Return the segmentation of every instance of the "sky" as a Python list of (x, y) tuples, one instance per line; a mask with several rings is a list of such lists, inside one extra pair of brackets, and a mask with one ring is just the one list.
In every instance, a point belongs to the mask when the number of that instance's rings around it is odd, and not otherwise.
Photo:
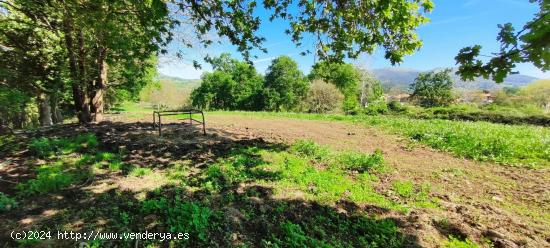
[[(496, 25), (511, 22), (518, 31), (538, 12), (538, 5), (527, 0), (434, 0), (435, 7), (433, 11), (427, 15), (430, 19), (429, 23), (418, 28), (417, 32), (423, 43), (422, 48), (414, 54), (406, 57), (401, 64), (394, 66), (384, 58), (382, 49), (378, 49), (374, 54), (363, 54), (356, 60), (347, 62), (360, 65), (370, 69), (388, 68), (411, 69), (426, 71), (436, 68), (455, 66), (454, 58), (461, 48), (478, 44), (483, 47), (482, 54), (488, 54), (498, 51), (499, 45), (496, 39), (499, 30)], [(266, 38), (264, 45), (268, 50), (267, 54), (257, 51), (252, 52), (259, 57), (253, 60), (255, 67), (260, 73), (264, 74), (272, 59), (282, 55), (290, 56), (297, 61), (301, 70), (307, 74), (314, 62), (314, 55), (300, 56), (300, 52), (307, 49), (314, 50), (314, 39), (306, 39), (302, 47), (296, 47), (284, 32), (287, 22), (281, 21), (268, 22), (268, 12), (259, 8), (256, 13), (264, 20), (258, 34)], [(218, 55), (224, 52), (230, 53), (236, 58), (242, 58), (233, 46), (223, 42), (223, 44), (210, 47), (206, 50), (185, 50), (184, 59), (178, 59), (171, 55), (160, 57), (159, 62), (159, 72), (166, 75), (189, 79), (198, 79), (204, 71), (211, 71), (210, 66), (204, 63), (201, 71), (193, 68), (191, 61), (202, 57), (206, 54)], [(540, 78), (550, 78), (550, 72), (544, 72), (529, 64), (519, 64), (515, 69), (522, 74)], [(179, 49), (178, 43), (173, 43), (170, 48), (170, 54)]]

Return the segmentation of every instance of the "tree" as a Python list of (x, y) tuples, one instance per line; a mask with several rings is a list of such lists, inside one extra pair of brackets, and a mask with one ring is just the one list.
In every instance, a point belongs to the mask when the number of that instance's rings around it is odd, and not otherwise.
[(439, 71), (433, 71), (425, 73), (420, 73), (417, 77), (414, 82), (410, 87), (413, 92), (411, 96), (414, 100), (418, 101), (421, 106), (426, 107), (440, 106), (447, 105), (453, 101), (453, 97), (451, 92), (453, 85), (453, 80), (450, 74), (451, 69), (447, 69)]
[[(0, 0), (0, 23), (16, 23), (38, 32), (48, 31), (58, 41), (54, 47), (62, 53), (53, 57), (61, 66), (53, 70), (61, 86), (58, 90), (51, 90), (65, 96), (67, 92), (72, 95), (72, 108), (81, 123), (101, 120), (107, 94), (123, 96), (128, 94), (117, 94), (116, 91), (131, 93), (142, 84), (133, 85), (132, 75), (145, 75), (142, 70), (148, 70), (146, 66), (140, 67), (140, 62), (166, 51), (166, 46), (173, 38), (174, 27), (181, 24), (191, 26), (194, 32), (184, 36), (181, 42), (188, 47), (196, 46), (191, 41), (199, 40), (198, 45), (207, 47), (215, 42), (208, 35), (214, 33), (227, 39), (249, 61), (253, 49), (266, 50), (262, 45), (265, 39), (257, 34), (262, 20), (254, 14), (258, 4), (257, 0), (209, 1), (181, 0), (177, 1), (149, 0), (118, 0), (110, 1), (56, 0), (48, 1)], [(400, 62), (405, 55), (412, 53), (422, 45), (415, 32), (415, 28), (428, 21), (424, 14), (433, 8), (431, 0), (351, 1), (266, 0), (262, 2), (264, 8), (271, 11), (271, 17), (286, 20), (289, 25), (287, 32), (296, 44), (300, 45), (305, 34), (309, 34), (317, 38), (316, 55), (322, 60), (340, 62), (347, 57), (354, 58), (363, 52), (372, 53), (377, 46), (383, 47), (387, 59), (394, 63)], [(272, 99), (285, 98), (271, 88)], [(112, 84), (115, 79), (124, 85)], [(12, 30), (2, 28), (0, 32)], [(49, 96), (50, 101), (58, 98)], [(304, 54), (312, 51), (306, 50)]]
[(310, 80), (319, 79), (324, 80), (324, 81), (335, 85), (341, 91), (344, 96), (343, 110), (347, 112), (355, 110), (359, 105), (359, 75), (353, 65), (344, 63), (332, 63), (327, 61), (315, 63), (309, 76)]
[[(550, 27), (550, 1), (546, 0), (530, 0), (530, 2), (539, 2), (540, 9), (535, 18), (528, 22), (520, 31), (516, 32), (511, 23), (502, 24), (497, 26), (501, 29), (496, 39), (501, 43), (500, 51), (489, 56), (483, 55), (481, 53), (482, 46), (478, 45), (463, 48), (455, 58), (456, 61), (459, 66), (457, 73), (464, 80), (473, 80), (477, 77), (483, 77), (487, 79), (491, 76), (495, 82), (500, 83), (504, 80), (507, 75), (517, 73), (513, 71), (517, 63), (531, 63), (540, 69), (546, 71), (550, 70)], [(485, 62), (478, 57), (489, 57), (489, 61)]]
[(550, 80), (538, 80), (526, 86), (519, 91), (519, 94), (523, 96), (528, 99), (527, 101), (533, 103), (547, 111), (550, 111)]
[(245, 62), (232, 59), (229, 54), (224, 54), (210, 60), (214, 71), (203, 74), (201, 85), (191, 93), (192, 105), (204, 109), (242, 110), (259, 110), (262, 106), (261, 98), (262, 78), (256, 71), (254, 67)]
[(383, 93), (383, 89), (380, 81), (371, 73), (367, 70), (362, 68), (357, 67), (356, 69), (359, 76), (360, 88), (360, 100), (361, 106), (365, 107), (370, 103), (382, 100)]
[(272, 61), (271, 65), (268, 67), (264, 83), (264, 102), (266, 109), (276, 111), (287, 110), (291, 110), (298, 105), (299, 101), (302, 100), (306, 93), (308, 88), (308, 83), (303, 74), (299, 69), (297, 63), (288, 56), (280, 56)]
[(344, 96), (342, 94), (335, 85), (327, 83), (323, 81), (319, 80), (314, 80), (311, 85), (308, 92), (306, 100), (308, 112), (317, 113), (326, 113), (338, 111), (341, 107)]
[[(101, 121), (105, 103), (104, 99), (108, 86), (109, 76), (121, 75), (126, 79), (135, 79), (137, 75), (143, 75), (140, 70), (147, 70), (148, 66), (144, 66), (140, 61), (145, 61), (159, 51), (160, 47), (171, 37), (168, 31), (171, 22), (166, 3), (160, 0), (142, 1), (84, 1), (76, 0), (62, 1), (34, 1), (14, 0), (0, 2), (2, 23), (23, 28), (3, 30), (5, 37), (24, 34), (23, 30), (29, 30), (38, 34), (44, 34), (37, 44), (47, 44), (46, 41), (52, 41), (45, 49), (33, 48), (28, 50), (45, 63), (32, 62), (35, 67), (43, 66), (69, 79), (74, 103), (73, 107), (80, 122)], [(140, 80), (125, 80), (127, 84), (141, 85)], [(14, 46), (14, 51), (25, 52), (22, 47)], [(109, 68), (120, 71), (111, 74)], [(51, 53), (37, 53), (37, 51), (47, 51)], [(50, 55), (53, 51), (58, 53), (54, 56)], [(60, 76), (49, 78), (58, 79)], [(59, 89), (55, 92), (64, 91)], [(13, 45), (15, 41), (8, 44)]]

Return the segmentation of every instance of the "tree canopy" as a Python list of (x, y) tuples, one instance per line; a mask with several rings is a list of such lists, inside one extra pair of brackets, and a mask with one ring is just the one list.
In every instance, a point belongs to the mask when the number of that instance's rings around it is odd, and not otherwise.
[(205, 109), (238, 110), (257, 110), (261, 109), (262, 104), (260, 96), (262, 87), (263, 79), (256, 71), (256, 69), (248, 63), (231, 58), (229, 54), (224, 53), (221, 56), (213, 58), (211, 61), (214, 71), (203, 74), (201, 86), (193, 91), (191, 97), (193, 106)]
[(305, 96), (308, 88), (308, 83), (303, 74), (299, 69), (297, 63), (288, 56), (280, 56), (272, 61), (272, 64), (268, 67), (264, 84), (264, 102), (266, 109), (278, 111), (283, 110), (290, 110), (298, 105), (299, 101)]
[(359, 106), (359, 75), (356, 69), (353, 65), (345, 63), (335, 63), (327, 61), (323, 61), (314, 65), (309, 76), (310, 79), (320, 79), (335, 85), (341, 91), (344, 96), (344, 103), (343, 107), (345, 111), (351, 111)]
[[(459, 66), (457, 74), (460, 75), (462, 80), (473, 80), (477, 77), (492, 78), (495, 82), (500, 83), (510, 74), (515, 73), (514, 69), (517, 63), (531, 63), (538, 68), (544, 71), (550, 70), (550, 1), (544, 0), (529, 0), (534, 3), (538, 2), (540, 9), (533, 19), (526, 24), (520, 31), (516, 31), (511, 23), (502, 24), (498, 25), (500, 31), (497, 37), (498, 42), (500, 42), (500, 50), (490, 55), (485, 55), (481, 54), (482, 45), (475, 45), (461, 49), (455, 60)], [(480, 57), (489, 57), (487, 61)]]
[[(123, 98), (135, 97), (138, 91), (153, 78), (156, 55), (167, 52), (167, 46), (174, 38), (177, 27), (183, 25), (191, 27), (191, 31), (178, 40), (186, 47), (208, 47), (214, 43), (211, 34), (215, 34), (236, 47), (248, 63), (255, 50), (266, 51), (262, 44), (265, 40), (258, 31), (262, 22), (256, 10), (262, 7), (268, 11), (271, 20), (278, 19), (285, 20), (288, 25), (286, 32), (296, 45), (301, 45), (305, 36), (317, 39), (315, 48), (305, 49), (302, 54), (313, 53), (321, 60), (340, 62), (347, 58), (355, 58), (362, 52), (372, 53), (376, 47), (383, 47), (386, 58), (395, 63), (402, 61), (403, 57), (416, 51), (422, 44), (415, 32), (416, 28), (429, 20), (423, 15), (434, 7), (430, 0), (348, 1), (265, 0), (260, 3), (256, 0), (210, 1), (179, 0), (175, 1), (152, 0), (100, 1), (66, 0), (38, 1), (16, 0), (0, 0), (0, 81), (2, 85), (27, 95), (30, 100), (28, 104), (39, 104), (41, 119), (47, 124), (58, 117), (59, 108), (76, 115), (81, 123), (101, 121), (106, 104), (112, 104)], [(274, 66), (269, 81), (269, 94), (276, 98), (288, 100), (290, 95), (277, 88), (277, 76), (285, 76)], [(243, 96), (234, 96), (238, 106), (246, 103), (249, 92)], [(273, 101), (274, 107), (279, 108), (294, 102)], [(218, 72), (204, 77), (228, 77)], [(206, 55), (205, 60), (210, 63), (213, 58)], [(242, 70), (246, 70), (243, 64), (238, 64)], [(235, 87), (242, 87), (239, 82)]]
[(418, 101), (421, 106), (427, 107), (440, 106), (447, 105), (452, 102), (453, 98), (451, 90), (453, 86), (453, 80), (450, 74), (451, 69), (447, 69), (439, 71), (433, 71), (425, 73), (420, 73), (417, 77), (414, 82), (410, 87), (413, 92), (411, 96), (414, 99)]

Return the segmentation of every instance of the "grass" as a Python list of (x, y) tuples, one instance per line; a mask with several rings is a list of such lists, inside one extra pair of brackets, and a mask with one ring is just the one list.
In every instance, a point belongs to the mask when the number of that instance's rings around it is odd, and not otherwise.
[[(337, 201), (346, 199), (362, 205), (366, 203), (403, 212), (408, 211), (405, 207), (386, 199), (372, 188), (373, 182), (377, 180), (376, 174), (384, 167), (382, 155), (379, 151), (371, 155), (347, 152), (332, 152), (328, 148), (320, 146), (310, 141), (301, 140), (292, 145), (289, 149), (277, 152), (256, 148), (251, 148), (239, 151), (234, 155), (210, 165), (206, 170), (206, 178), (202, 183), (202, 187), (211, 191), (220, 192), (228, 189), (228, 185), (250, 182), (253, 178), (254, 183), (271, 187), (279, 194), (283, 196), (290, 196), (294, 193), (302, 195), (305, 199), (327, 204), (332, 204)], [(354, 170), (359, 167), (359, 174), (351, 174), (350, 169)]]
[(138, 177), (142, 177), (146, 175), (148, 175), (153, 171), (150, 168), (134, 167), (129, 173), (130, 176)]
[(431, 186), (427, 183), (416, 185), (411, 181), (395, 181), (392, 186), (393, 186), (393, 190), (402, 200), (404, 204), (407, 204), (422, 208), (435, 208), (439, 207), (437, 198), (431, 198), (429, 195), (431, 190)]
[(468, 239), (462, 240), (459, 239), (451, 235), (446, 242), (445, 242), (443, 247), (446, 248), (478, 248), (479, 246), (475, 243)]
[(450, 152), (457, 156), (482, 161), (494, 162), (506, 165), (538, 168), (550, 166), (550, 128), (525, 125), (509, 125), (484, 122), (472, 122), (432, 119), (434, 120), (414, 119), (397, 116), (353, 116), (293, 113), (255, 112), (214, 112), (210, 115), (240, 115), (270, 118), (286, 118), (316, 120), (344, 121), (378, 127), (390, 132), (399, 134), (439, 150)]

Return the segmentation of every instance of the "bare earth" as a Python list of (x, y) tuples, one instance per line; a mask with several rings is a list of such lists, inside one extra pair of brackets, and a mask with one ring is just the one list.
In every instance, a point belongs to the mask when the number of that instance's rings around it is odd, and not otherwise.
[(209, 115), (208, 132), (216, 132), (222, 130), (233, 135), (252, 138), (261, 137), (270, 141), (289, 143), (299, 139), (310, 139), (320, 144), (328, 145), (338, 150), (354, 150), (371, 153), (376, 149), (381, 149), (387, 162), (393, 171), (383, 177), (382, 183), (377, 190), (391, 199), (391, 183), (395, 180), (412, 180), (418, 183), (431, 183), (433, 196), (438, 198), (442, 209), (418, 209), (405, 216), (395, 216), (401, 223), (401, 227), (420, 238), (420, 246), (437, 247), (438, 240), (448, 234), (466, 237), (482, 243), (482, 237), (490, 238), (496, 247), (550, 247), (550, 170), (534, 170), (510, 167), (489, 163), (484, 163), (460, 158), (416, 144), (411, 144), (407, 139), (385, 133), (374, 128), (340, 122), (266, 118), (261, 118), (231, 115)]

